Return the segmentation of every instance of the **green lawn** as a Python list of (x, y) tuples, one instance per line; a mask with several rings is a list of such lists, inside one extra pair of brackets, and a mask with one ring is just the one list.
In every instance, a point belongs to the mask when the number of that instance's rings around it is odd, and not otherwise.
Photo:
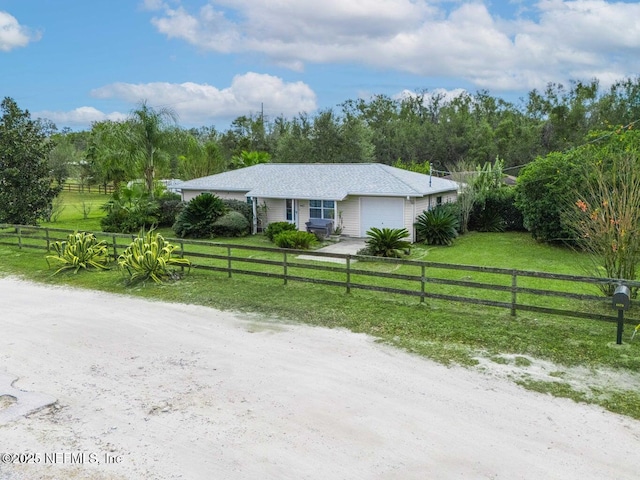
[[(418, 298), (355, 290), (346, 295), (344, 288), (289, 281), (285, 286), (282, 280), (235, 274), (229, 278), (226, 272), (212, 272), (195, 268), (180, 281), (159, 286), (152, 284), (127, 286), (123, 275), (115, 269), (103, 272), (84, 272), (53, 276), (46, 263), (43, 251), (0, 246), (0, 273), (18, 275), (40, 282), (96, 289), (167, 301), (199, 304), (227, 310), (258, 312), (279, 319), (333, 328), (339, 327), (372, 335), (383, 341), (446, 364), (475, 365), (479, 356), (502, 362), (504, 355), (555, 362), (560, 370), (578, 366), (596, 369), (609, 369), (637, 376), (640, 368), (640, 339), (629, 341), (632, 328), (626, 327), (623, 346), (615, 346), (615, 324), (557, 316), (522, 313), (513, 318), (508, 310), (433, 300), (420, 303)], [(573, 251), (537, 243), (524, 233), (505, 233), (499, 234), (471, 233), (461, 237), (450, 247), (430, 247), (415, 245), (410, 258), (418, 260), (584, 275), (588, 259)], [(599, 404), (609, 409), (640, 419), (640, 393), (621, 387), (609, 387), (604, 393), (594, 387), (586, 393), (575, 389), (568, 384), (518, 380), (528, 388)], [(84, 220), (76, 209), (49, 226), (87, 230), (94, 218)], [(396, 266), (378, 262), (357, 262), (357, 268), (406, 273), (410, 267)], [(215, 239), (221, 243), (240, 243), (257, 246), (272, 246), (262, 235), (243, 239)], [(239, 250), (233, 254), (265, 259), (283, 258), (281, 254)], [(459, 271), (459, 277), (481, 282), (484, 276)], [(89, 198), (96, 204), (106, 201), (107, 195), (93, 195)], [(83, 200), (76, 195), (74, 201), (76, 205)], [(192, 258), (195, 263), (204, 262), (198, 258)], [(210, 247), (196, 247), (209, 252)], [(227, 247), (216, 247), (223, 253)], [(332, 274), (319, 271), (320, 276)], [(265, 271), (274, 267), (265, 265)], [(533, 284), (542, 280), (532, 279)]]
[(94, 193), (85, 193), (63, 192), (58, 196), (61, 202), (59, 206), (54, 209), (55, 213), (59, 212), (55, 221), (47, 222), (42, 222), (40, 226), (47, 226), (55, 228), (83, 231), (101, 231), (100, 220), (105, 214), (101, 207), (110, 199), (109, 195)]

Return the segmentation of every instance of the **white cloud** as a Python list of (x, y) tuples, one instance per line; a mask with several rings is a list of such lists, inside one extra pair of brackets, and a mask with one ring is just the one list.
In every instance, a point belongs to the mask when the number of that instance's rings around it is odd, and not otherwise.
[(26, 46), (30, 41), (37, 41), (41, 36), (37, 33), (33, 33), (27, 28), (19, 24), (16, 18), (4, 11), (0, 11), (0, 51), (9, 51), (15, 48)]
[(84, 106), (67, 112), (55, 111), (44, 111), (36, 112), (32, 115), (37, 118), (44, 118), (50, 120), (57, 125), (61, 127), (66, 126), (74, 126), (85, 127), (94, 122), (109, 120), (116, 121), (124, 120), (128, 115), (118, 112), (104, 113), (94, 107)]
[(476, 1), (442, 2), (435, 0), (291, 0), (210, 0), (197, 11), (191, 11), (176, 1), (175, 7), (165, 7), (151, 20), (158, 30), (169, 37), (184, 40), (200, 48), (221, 53), (260, 53), (276, 64), (299, 70), (307, 63), (355, 63), (383, 69), (403, 71), (425, 76), (453, 76), (465, 78), (479, 87), (504, 90), (537, 88), (557, 79), (604, 75), (609, 79), (635, 75), (640, 66), (640, 4), (594, 0), (542, 0), (520, 9), (526, 16), (506, 19), (492, 13), (484, 3)]
[(117, 98), (134, 104), (145, 99), (152, 105), (161, 105), (170, 107), (177, 113), (181, 124), (196, 124), (204, 122), (211, 122), (216, 119), (229, 119), (252, 112), (259, 112), (263, 103), (266, 109), (287, 115), (293, 115), (303, 112), (311, 112), (317, 108), (316, 95), (309, 86), (301, 82), (286, 83), (280, 78), (274, 76), (250, 72), (235, 77), (229, 87), (221, 89), (210, 85), (187, 82), (179, 84), (158, 82), (141, 84), (115, 83), (93, 90), (92, 95), (98, 98)]
[[(430, 104), (433, 100), (437, 99), (445, 102), (449, 102), (460, 96), (468, 93), (465, 89), (459, 88), (450, 90), (439, 88), (421, 94), (423, 97), (423, 104)], [(396, 99), (413, 98), (418, 97), (418, 93), (408, 90), (404, 90), (392, 97)]]

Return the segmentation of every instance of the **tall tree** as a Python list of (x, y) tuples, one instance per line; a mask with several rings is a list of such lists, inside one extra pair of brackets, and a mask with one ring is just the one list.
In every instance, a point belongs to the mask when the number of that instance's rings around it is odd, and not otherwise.
[(21, 110), (13, 99), (6, 97), (0, 105), (1, 116), (0, 121), (0, 222), (16, 224), (36, 224), (51, 207), (53, 198), (60, 192), (61, 187), (54, 179), (47, 160), (48, 156), (54, 145), (49, 139), (44, 125), (38, 120), (32, 120), (27, 110)]
[(123, 147), (123, 140), (127, 135), (128, 126), (125, 122), (104, 121), (93, 123), (86, 153), (87, 164), (82, 176), (86, 176), (90, 183), (103, 184), (112, 183), (116, 189), (123, 183), (136, 177), (135, 167), (129, 154)]
[(165, 107), (158, 109), (149, 106), (145, 100), (140, 103), (139, 107), (132, 112), (128, 121), (130, 128), (123, 139), (125, 148), (138, 166), (143, 175), (147, 191), (153, 196), (154, 185), (158, 161), (164, 158), (163, 155), (166, 151), (168, 137), (167, 132), (169, 127), (177, 122), (177, 115), (171, 110)]

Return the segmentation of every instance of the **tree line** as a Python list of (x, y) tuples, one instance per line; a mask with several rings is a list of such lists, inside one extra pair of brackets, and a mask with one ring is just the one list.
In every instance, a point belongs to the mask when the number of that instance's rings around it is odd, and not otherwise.
[(605, 89), (600, 88), (598, 80), (571, 83), (568, 87), (552, 82), (543, 91), (533, 90), (515, 104), (481, 90), (473, 94), (465, 92), (453, 97), (421, 91), (394, 98), (380, 94), (368, 99), (347, 100), (334, 108), (322, 110), (312, 115), (303, 112), (291, 118), (281, 116), (270, 118), (258, 114), (236, 117), (225, 131), (219, 131), (213, 126), (181, 128), (169, 110), (156, 111), (145, 103), (141, 104), (126, 121), (104, 121), (94, 123), (89, 130), (78, 132), (64, 131), (54, 134), (56, 165), (77, 165), (76, 170), (68, 173), (84, 182), (117, 184), (136, 178), (144, 178), (150, 174), (127, 148), (137, 141), (131, 138), (132, 127), (144, 119), (140, 115), (158, 115), (159, 123), (154, 153), (154, 173), (163, 178), (192, 179), (264, 161), (288, 163), (343, 163), (374, 162), (388, 164), (431, 164), (435, 170), (450, 171), (462, 162), (479, 166), (501, 158), (506, 171), (517, 174), (519, 167), (552, 152), (561, 152), (582, 144), (591, 130), (605, 130), (614, 125), (626, 125), (640, 118), (640, 79), (624, 79)]

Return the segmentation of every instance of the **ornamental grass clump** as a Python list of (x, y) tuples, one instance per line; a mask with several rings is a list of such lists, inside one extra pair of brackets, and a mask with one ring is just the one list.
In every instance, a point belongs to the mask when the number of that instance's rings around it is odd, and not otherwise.
[(167, 242), (160, 234), (151, 231), (145, 234), (142, 232), (118, 258), (118, 264), (121, 269), (126, 270), (129, 275), (131, 283), (152, 279), (156, 283), (163, 283), (164, 279), (175, 277), (169, 270), (170, 266), (191, 267), (191, 262), (187, 259), (172, 256), (178, 247)]
[(56, 254), (46, 256), (47, 263), (51, 269), (52, 262), (61, 265), (54, 275), (65, 270), (73, 270), (76, 274), (81, 268), (86, 270), (92, 267), (103, 270), (108, 269), (109, 256), (106, 243), (103, 241), (98, 241), (93, 234), (85, 232), (77, 232), (68, 235), (67, 240), (53, 242), (51, 246)]

